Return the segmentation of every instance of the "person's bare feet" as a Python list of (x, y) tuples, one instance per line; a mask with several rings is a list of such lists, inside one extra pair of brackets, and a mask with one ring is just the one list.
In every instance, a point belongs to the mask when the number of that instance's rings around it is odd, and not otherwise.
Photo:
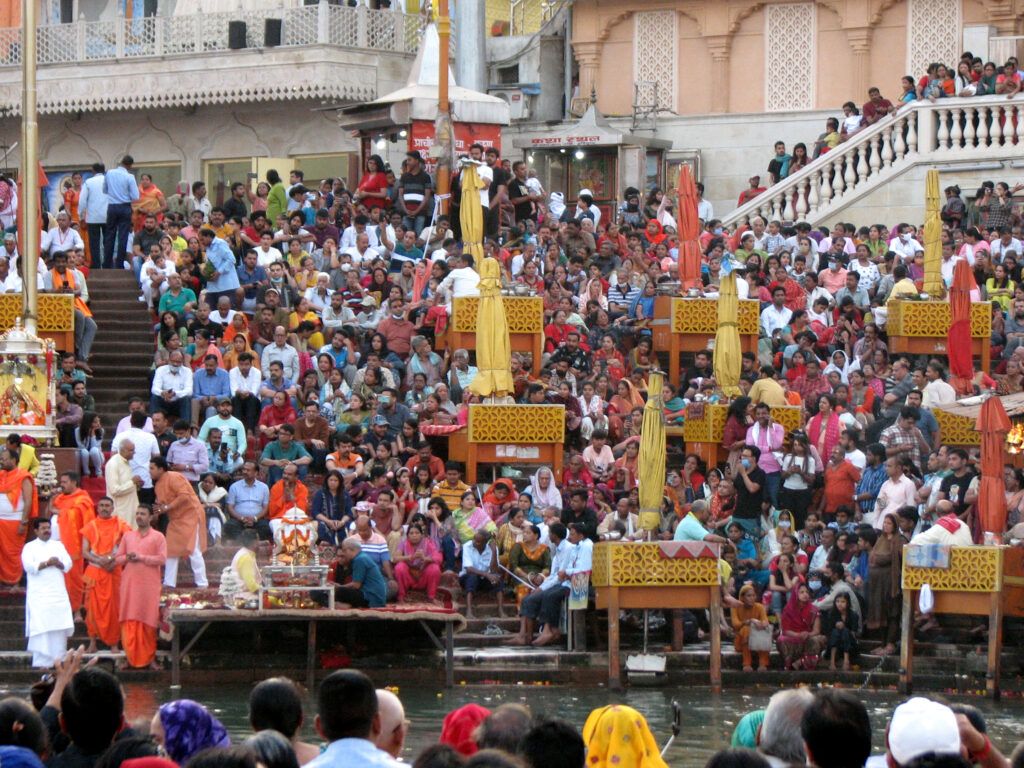
[(120, 654), (122, 651), (118, 644), (116, 643), (109, 648), (109, 652), (112, 654)]
[(349, 603), (337, 602), (335, 604), (335, 609), (351, 609), (352, 607)]
[(530, 644), (530, 639), (521, 634), (515, 634), (503, 641), (503, 645), (516, 646), (524, 646)]
[(532, 643), (532, 645), (540, 647), (554, 643), (559, 641), (562, 636), (560, 632), (548, 631), (546, 628)]
[(743, 669), (744, 672), (753, 672), (753, 667), (751, 666), (744, 666)]
[(834, 661), (830, 661), (829, 666), (829, 670), (834, 672), (835, 670), (836, 672), (836, 666)]
[(90, 639), (89, 645), (87, 647), (85, 651), (86, 654), (93, 654), (97, 653), (97, 644), (95, 639)]
[(757, 670), (758, 673), (763, 673), (768, 671), (768, 668), (765, 666), (759, 666)]
[(163, 667), (161, 663), (155, 659), (148, 665), (148, 669), (158, 671), (162, 671)]
[(851, 666), (850, 664), (850, 660), (848, 658), (843, 661), (842, 665), (842, 669), (845, 671), (849, 671)]

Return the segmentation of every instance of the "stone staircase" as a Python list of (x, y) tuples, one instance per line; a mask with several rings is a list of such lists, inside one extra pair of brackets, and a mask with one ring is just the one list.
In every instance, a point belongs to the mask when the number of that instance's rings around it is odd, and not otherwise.
[(127, 414), (127, 400), (134, 395), (149, 399), (148, 375), (155, 347), (153, 339), (151, 315), (142, 302), (138, 301), (139, 289), (131, 271), (115, 269), (111, 270), (91, 270), (88, 280), (90, 303), (98, 329), (90, 360), (94, 373), (88, 382), (88, 391), (96, 399), (96, 408), (107, 434), (106, 448), (112, 438), (118, 421)]
[[(939, 168), (943, 175), (942, 187), (957, 182), (968, 195), (985, 178), (999, 179), (1003, 172), (1014, 178), (1024, 136), (1024, 98), (1018, 95), (1012, 99), (1002, 96), (940, 99), (936, 102), (917, 101), (901, 106), (898, 112), (857, 133), (853, 137), (721, 219), (727, 227), (746, 223), (756, 215), (768, 220), (808, 221), (812, 226), (836, 221), (839, 214), (850, 207), (845, 219), (865, 224), (874, 221), (921, 221), (924, 207), (923, 184), (917, 183), (926, 168)], [(901, 176), (914, 171), (905, 183), (893, 184)]]

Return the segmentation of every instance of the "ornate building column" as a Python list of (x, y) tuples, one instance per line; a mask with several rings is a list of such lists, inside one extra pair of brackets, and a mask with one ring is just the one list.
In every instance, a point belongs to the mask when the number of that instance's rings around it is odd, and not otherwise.
[(731, 36), (727, 35), (704, 37), (712, 62), (711, 83), (712, 87), (711, 102), (711, 113), (725, 113), (729, 111), (729, 76), (730, 70)]
[(871, 54), (871, 40), (873, 31), (871, 27), (847, 28), (846, 32), (852, 54), (852, 80), (854, 96), (853, 100), (859, 104), (867, 100), (867, 89), (873, 85), (869, 82)]
[(581, 96), (589, 95), (592, 90), (596, 90), (596, 83), (602, 43), (598, 42), (577, 42), (573, 41), (572, 46), (575, 57), (579, 65), (579, 86), (578, 91)]

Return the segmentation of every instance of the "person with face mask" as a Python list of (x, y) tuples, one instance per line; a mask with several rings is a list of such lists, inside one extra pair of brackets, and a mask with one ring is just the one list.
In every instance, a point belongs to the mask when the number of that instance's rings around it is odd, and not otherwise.
[(389, 314), (377, 325), (377, 331), (385, 337), (388, 351), (394, 353), (404, 360), (408, 358), (411, 351), (411, 339), (417, 332), (414, 323), (408, 319), (404, 301), (396, 298), (389, 301)]
[(640, 192), (631, 186), (624, 191), (624, 201), (619, 210), (621, 222), (632, 228), (641, 229), (644, 227), (645, 219), (640, 203)]
[(194, 488), (198, 486), (199, 479), (208, 470), (208, 452), (204, 443), (192, 436), (190, 423), (184, 420), (178, 420), (173, 427), (176, 439), (168, 449), (166, 458), (172, 470), (180, 473), (192, 484)]

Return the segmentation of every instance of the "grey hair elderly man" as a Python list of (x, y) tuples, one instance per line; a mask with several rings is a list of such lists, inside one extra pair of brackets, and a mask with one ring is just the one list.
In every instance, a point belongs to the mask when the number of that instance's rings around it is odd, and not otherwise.
[(814, 701), (814, 695), (807, 689), (796, 689), (777, 692), (772, 696), (766, 709), (758, 740), (758, 752), (775, 768), (783, 768), (789, 765), (805, 765), (807, 760), (801, 725), (804, 714)]
[(693, 502), (687, 515), (678, 523), (673, 537), (674, 541), (703, 541), (725, 545), (733, 546), (727, 538), (711, 532), (705, 527), (710, 517), (710, 509), (706, 501), (698, 500)]
[(381, 723), (381, 731), (375, 738), (376, 747), (397, 759), (400, 759), (410, 724), (406, 718), (404, 708), (399, 698), (392, 692), (385, 689), (376, 689), (378, 711)]

